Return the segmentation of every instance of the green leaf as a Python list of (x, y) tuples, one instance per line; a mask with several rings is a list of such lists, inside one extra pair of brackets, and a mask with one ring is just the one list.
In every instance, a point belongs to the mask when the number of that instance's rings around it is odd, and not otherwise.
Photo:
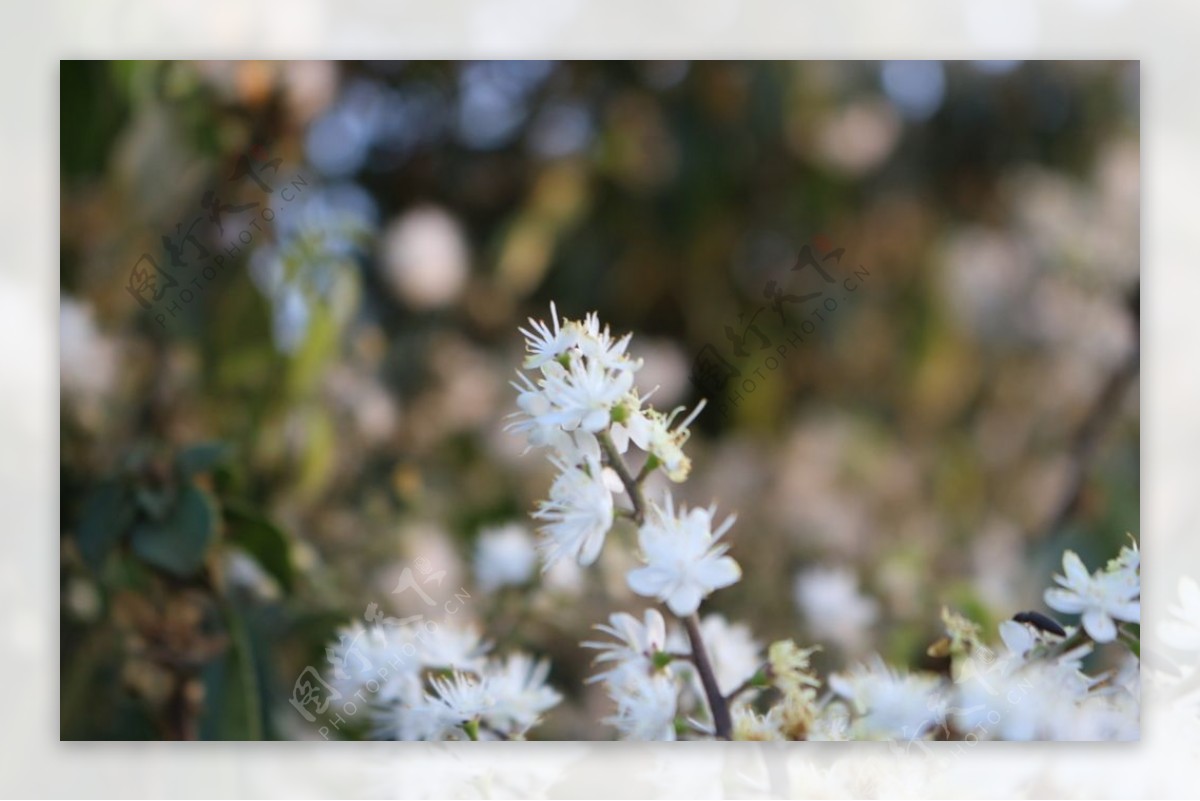
[[(200, 717), (200, 737), (205, 740), (243, 741), (264, 739), (268, 722), (267, 710), (271, 699), (264, 697), (265, 687), (260, 671), (260, 655), (256, 648), (256, 638), (249, 629), (250, 621), (246, 609), (231, 601), (222, 605), (230, 636), (230, 646), (222, 657), (207, 664), (201, 673), (205, 686), (205, 705)], [(253, 632), (261, 636), (264, 632)]]
[(291, 592), (294, 575), (290, 545), (284, 532), (265, 518), (245, 506), (227, 504), (224, 509), (224, 516), (227, 526), (228, 541), (247, 551), (267, 573), (271, 575), (285, 592)]
[(169, 514), (174, 505), (175, 497), (173, 490), (166, 488), (155, 490), (145, 487), (136, 487), (134, 494), (140, 509), (148, 516), (154, 520), (161, 521)]
[(146, 562), (182, 578), (193, 575), (203, 566), (206, 553), (216, 534), (216, 515), (213, 504), (207, 494), (195, 486), (189, 484), (182, 488), (174, 505), (162, 521), (146, 521), (134, 528), (132, 541), (134, 552)]
[(90, 569), (98, 572), (108, 554), (121, 540), (134, 520), (135, 512), (131, 498), (121, 482), (115, 479), (102, 482), (85, 501), (82, 518), (77, 529), (77, 540), (82, 557)]
[(202, 472), (210, 472), (227, 460), (230, 454), (230, 447), (224, 443), (218, 442), (196, 444), (183, 449), (179, 454), (177, 461), (177, 465), (184, 476), (190, 476)]

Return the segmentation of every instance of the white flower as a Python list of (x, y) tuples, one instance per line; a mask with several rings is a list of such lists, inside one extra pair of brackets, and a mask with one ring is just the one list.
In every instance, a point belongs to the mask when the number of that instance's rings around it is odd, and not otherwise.
[(526, 449), (551, 445), (568, 436), (562, 431), (559, 421), (553, 414), (554, 410), (550, 401), (541, 388), (527, 376), (517, 372), (519, 382), (509, 382), (518, 392), (517, 404), (519, 411), (508, 416), (516, 420), (508, 425), (504, 429), (524, 434), (528, 444)]
[(503, 665), (491, 665), (487, 677), (487, 684), (494, 703), (486, 714), (488, 726), (509, 736), (522, 736), (537, 723), (543, 714), (561, 701), (561, 695), (546, 684), (550, 666), (546, 660), (535, 662), (532, 657), (522, 653), (517, 653), (509, 656)]
[(647, 741), (654, 740), (676, 740), (675, 724), (677, 703), (677, 688), (670, 674), (661, 672), (652, 674), (633, 670), (622, 670), (609, 676), (608, 687), (610, 696), (618, 705), (614, 715), (607, 717), (603, 721), (616, 727), (623, 739)]
[(711, 530), (715, 508), (688, 510), (682, 506), (677, 518), (669, 492), (665, 496), (665, 510), (653, 504), (649, 507), (647, 521), (639, 528), (639, 543), (645, 566), (631, 571), (627, 578), (630, 588), (638, 594), (665, 602), (675, 615), (686, 616), (696, 612), (702, 599), (713, 591), (736, 583), (741, 577), (740, 566), (730, 557), (724, 556), (728, 546), (716, 543), (733, 524), (734, 517), (727, 518), (716, 531)]
[(603, 679), (614, 673), (627, 669), (649, 672), (653, 670), (653, 656), (666, 648), (666, 626), (662, 615), (657, 609), (647, 609), (641, 622), (630, 614), (621, 612), (610, 615), (608, 624), (598, 624), (593, 627), (615, 639), (611, 641), (584, 641), (581, 646), (598, 650), (594, 663), (615, 663), (605, 671), (592, 677), (589, 681)]
[(556, 459), (551, 460), (562, 471), (552, 485), (549, 500), (542, 502), (532, 516), (548, 522), (540, 528), (545, 536), (539, 544), (547, 569), (563, 557), (576, 558), (583, 566), (596, 562), (607, 534), (612, 527), (614, 518), (614, 505), (612, 495), (597, 461), (589, 459), (584, 468), (568, 465)]
[(455, 672), (450, 679), (435, 677), (430, 680), (433, 692), (427, 695), (424, 701), (413, 708), (410, 713), (417, 722), (416, 727), (425, 735), (419, 739), (437, 740), (454, 739), (468, 739), (472, 736), (467, 732), (467, 724), (475, 723), (495, 706), (495, 698), (487, 682), (465, 673)]
[(1137, 582), (1131, 583), (1129, 574), (1124, 571), (1114, 573), (1106, 572), (1090, 575), (1080, 559), (1073, 551), (1065, 551), (1063, 558), (1064, 575), (1056, 575), (1054, 580), (1063, 587), (1046, 589), (1045, 596), (1046, 604), (1057, 611), (1068, 614), (1081, 614), (1083, 627), (1095, 642), (1104, 643), (1113, 641), (1117, 635), (1116, 620), (1140, 623), (1140, 588)]
[(422, 667), (412, 627), (403, 626), (364, 626), (360, 622), (340, 630), (338, 642), (325, 650), (331, 669), (330, 683), (342, 696), (351, 697), (378, 683), (378, 688), (374, 691), (375, 699), (382, 702), (417, 700), (421, 693), (419, 673)]
[(475, 672), (481, 668), (490, 645), (484, 641), (478, 628), (472, 624), (460, 625), (452, 622), (437, 624), (431, 622), (426, 625), (418, 624), (415, 628), (415, 639), (418, 646), (417, 653), (422, 666), (427, 668), (446, 669)]
[(577, 344), (583, 356), (590, 362), (594, 362), (605, 370), (614, 371), (632, 372), (641, 368), (641, 360), (631, 360), (625, 352), (633, 334), (627, 334), (618, 340), (612, 337), (607, 324), (602, 331), (597, 312), (586, 314), (583, 323), (575, 322), (569, 323), (568, 327), (574, 329)]
[(528, 369), (537, 369), (548, 363), (555, 361), (569, 350), (576, 342), (577, 334), (575, 328), (569, 325), (561, 326), (555, 305), (552, 301), (550, 305), (552, 328), (541, 321), (529, 318), (530, 329), (520, 328), (519, 331), (526, 337), (526, 349), (528, 353), (523, 366)]
[(1169, 646), (1184, 651), (1200, 651), (1200, 586), (1189, 576), (1180, 577), (1178, 588), (1179, 603), (1168, 610), (1177, 620), (1162, 621), (1159, 626), (1160, 637)]
[(510, 524), (500, 527), (486, 529), (480, 533), (476, 544), (474, 565), (477, 582), (481, 590), (486, 593), (505, 586), (520, 586), (529, 581), (534, 574), (537, 564), (537, 553), (533, 539), (524, 527), (516, 524)]
[(829, 687), (840, 697), (848, 701), (858, 715), (854, 725), (854, 734), (863, 739), (895, 739), (911, 740), (925, 737), (944, 720), (946, 703), (941, 691), (941, 683), (938, 677), (896, 673), (877, 657), (868, 665), (859, 665), (846, 674), (832, 674), (829, 679)]
[(691, 469), (691, 462), (684, 454), (682, 448), (690, 436), (689, 426), (707, 404), (703, 399), (684, 420), (673, 428), (674, 420), (686, 408), (680, 405), (667, 416), (652, 408), (641, 409), (641, 403), (647, 398), (639, 398), (636, 392), (631, 392), (619, 405), (610, 433), (615, 447), (619, 453), (625, 453), (630, 442), (654, 457), (669, 479), (677, 483), (685, 481)]
[(542, 390), (554, 409), (546, 417), (569, 431), (579, 428), (595, 433), (606, 429), (611, 421), (612, 408), (623, 399), (632, 387), (633, 371), (609, 371), (600, 361), (594, 360), (585, 362), (576, 360), (566, 370), (553, 363), (546, 366)]
[(775, 705), (766, 715), (759, 715), (747, 706), (740, 706), (732, 709), (733, 729), (733, 741), (778, 741), (788, 739), (783, 736), (781, 729), (783, 708)]
[(1079, 740), (1112, 739), (1098, 736), (1098, 727), (1109, 726), (1114, 720), (1103, 713), (1106, 702), (1093, 703), (1089, 690), (1097, 682), (1080, 672), (1081, 660), (1093, 649), (1090, 643), (1050, 661), (1038, 660), (1026, 662), (1014, 657), (998, 660), (989, 665), (977, 664), (959, 675), (955, 683), (951, 720), (960, 735), (982, 740)]
[(817, 566), (807, 569), (796, 576), (794, 584), (794, 600), (804, 616), (815, 641), (832, 641), (848, 651), (857, 651), (864, 646), (868, 631), (878, 618), (879, 606), (877, 601), (860, 593), (858, 579), (854, 572), (845, 568), (830, 568)]

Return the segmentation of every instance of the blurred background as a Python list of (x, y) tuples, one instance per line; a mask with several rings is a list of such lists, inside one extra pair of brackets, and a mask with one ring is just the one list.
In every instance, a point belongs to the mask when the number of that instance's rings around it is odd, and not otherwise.
[[(370, 613), (399, 617), (428, 611), (417, 594), (394, 591), (407, 570), (441, 580), (423, 584), (443, 618), (480, 624), (500, 652), (517, 647), (552, 660), (551, 681), (566, 699), (533, 734), (550, 739), (607, 739), (607, 706), (580, 642), (613, 611), (645, 607), (623, 587), (633, 543), (614, 536), (596, 570), (538, 572), (526, 559), (530, 510), (547, 492), (552, 468), (504, 428), (525, 317), (598, 311), (646, 362), (637, 382), (660, 409), (709, 399), (687, 448), (695, 467), (676, 497), (740, 515), (728, 540), (748, 579), (714, 596), (706, 608), (748, 628), (730, 637), (821, 643), (820, 668), (833, 671), (874, 652), (912, 669), (945, 669), (927, 654), (945, 604), (986, 625), (1037, 607), (1066, 547), (1097, 568), (1138, 530), (1139, 80), (1137, 64), (1103, 62), (590, 63), (63, 62), (61, 68), (61, 736), (65, 739), (320, 739), (289, 701), (305, 666), (321, 668), (337, 628)], [(365, 736), (363, 715), (336, 736)], [(773, 306), (774, 294), (823, 297)]]

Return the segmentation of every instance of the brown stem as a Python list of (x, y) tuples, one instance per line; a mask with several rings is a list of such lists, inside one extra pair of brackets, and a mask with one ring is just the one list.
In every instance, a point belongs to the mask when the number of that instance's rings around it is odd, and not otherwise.
[(726, 699), (720, 692), (713, 669), (701, 634), (697, 614), (693, 613), (683, 619), (692, 648), (693, 661), (699, 673), (712, 715), (716, 737), (727, 740), (732, 739), (732, 720)]
[(599, 434), (598, 439), (605, 454), (608, 465), (617, 473), (631, 500), (634, 521), (640, 526), (644, 521), (646, 503), (638, 480), (633, 477), (623, 459), (616, 449), (608, 432), (604, 431)]
[[(732, 736), (732, 722), (727, 702), (720, 692), (699, 627), (698, 616), (694, 614), (681, 618), (685, 625), (692, 650), (691, 658), (699, 673), (712, 716), (717, 737), (729, 740)], [(644, 522), (646, 503), (640, 482), (645, 478), (646, 470), (636, 479), (630, 472), (624, 460), (618, 452), (608, 432), (604, 431), (597, 436), (608, 464), (617, 474), (631, 499), (633, 520), (640, 526)]]

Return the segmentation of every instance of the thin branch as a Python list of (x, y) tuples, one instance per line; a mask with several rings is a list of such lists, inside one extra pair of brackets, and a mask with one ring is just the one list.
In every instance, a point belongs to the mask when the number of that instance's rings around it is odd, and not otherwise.
[(631, 500), (634, 520), (639, 526), (644, 522), (646, 503), (639, 481), (633, 477), (623, 459), (618, 452), (607, 431), (603, 431), (597, 437), (606, 457), (607, 464), (617, 473)]
[[(701, 678), (715, 727), (717, 737), (729, 740), (732, 736), (732, 721), (726, 699), (721, 695), (709, 657), (701, 634), (697, 614), (682, 618), (687, 631), (692, 651), (691, 657)], [(641, 484), (647, 472), (644, 467), (639, 478), (634, 478), (624, 460), (617, 450), (608, 432), (604, 431), (597, 436), (609, 466), (617, 473), (631, 500), (634, 520), (639, 526), (644, 522), (646, 503)]]
[(712, 715), (716, 736), (727, 740), (732, 739), (732, 720), (727, 702), (720, 692), (712, 665), (709, 659), (700, 631), (698, 616), (694, 613), (683, 619), (692, 648), (694, 662), (699, 673)]

